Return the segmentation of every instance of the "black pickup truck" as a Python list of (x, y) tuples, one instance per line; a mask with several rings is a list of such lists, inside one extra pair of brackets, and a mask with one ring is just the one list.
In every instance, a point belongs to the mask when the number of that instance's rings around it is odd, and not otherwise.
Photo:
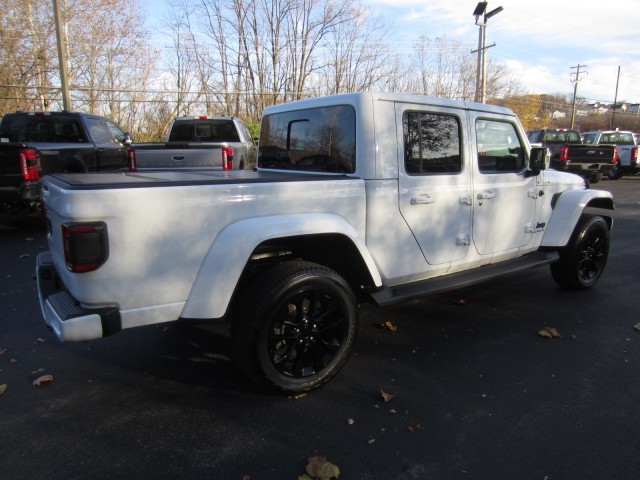
[(592, 183), (596, 183), (600, 181), (603, 174), (611, 176), (612, 172), (619, 170), (619, 161), (618, 149), (615, 145), (601, 144), (594, 145), (584, 144), (574, 144), (561, 147), (558, 159), (551, 159), (551, 167), (557, 170), (566, 171), (580, 175)]
[(129, 147), (131, 140), (115, 123), (106, 118), (90, 114), (62, 111), (64, 112), (18, 112), (5, 114), (0, 122), (0, 210), (16, 214), (40, 208), (40, 178), (45, 174), (64, 172), (89, 172), (126, 170), (131, 153)]

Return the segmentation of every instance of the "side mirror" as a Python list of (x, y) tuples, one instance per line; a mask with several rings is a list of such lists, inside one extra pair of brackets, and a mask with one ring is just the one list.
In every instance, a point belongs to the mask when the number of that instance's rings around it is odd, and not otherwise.
[(540, 172), (549, 168), (550, 160), (550, 152), (548, 148), (544, 147), (533, 147), (530, 152), (529, 167), (528, 171), (530, 176), (534, 176), (539, 175)]
[(123, 143), (127, 146), (131, 146), (133, 142), (133, 140), (129, 132), (125, 132), (124, 136), (124, 140)]

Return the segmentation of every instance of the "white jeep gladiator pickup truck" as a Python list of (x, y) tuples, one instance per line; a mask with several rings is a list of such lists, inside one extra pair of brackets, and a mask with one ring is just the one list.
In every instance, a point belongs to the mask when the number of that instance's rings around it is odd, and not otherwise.
[(549, 157), (547, 148), (530, 148), (525, 132), (513, 111), (494, 106), (403, 94), (359, 93), (311, 99), (267, 108), (262, 116), (257, 171), (172, 172), (103, 174), (57, 174), (44, 178), (43, 190), (49, 249), (38, 256), (36, 271), (41, 308), (45, 321), (62, 341), (82, 341), (100, 338), (133, 327), (177, 320), (230, 321), (234, 360), (254, 381), (287, 392), (307, 391), (328, 382), (345, 363), (358, 331), (358, 303), (370, 301), (383, 305), (470, 284), (537, 265), (550, 264), (553, 278), (564, 288), (591, 288), (603, 272), (608, 254), (613, 200), (609, 192), (589, 189), (582, 177), (547, 169)]

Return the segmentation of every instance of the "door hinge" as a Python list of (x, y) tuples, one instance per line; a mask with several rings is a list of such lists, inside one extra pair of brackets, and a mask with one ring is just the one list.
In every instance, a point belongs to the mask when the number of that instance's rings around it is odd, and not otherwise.
[(457, 245), (468, 246), (471, 242), (471, 238), (469, 233), (465, 233), (457, 236)]
[(538, 192), (537, 188), (532, 188), (528, 190), (528, 198), (537, 199), (538, 197)]
[(472, 197), (470, 193), (466, 193), (468, 194), (459, 197), (459, 203), (462, 204), (470, 206), (474, 203), (473, 202)]

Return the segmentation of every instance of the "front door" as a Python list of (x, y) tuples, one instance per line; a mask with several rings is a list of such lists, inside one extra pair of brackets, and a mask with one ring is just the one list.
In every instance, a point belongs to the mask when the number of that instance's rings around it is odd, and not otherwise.
[(516, 126), (512, 123), (499, 119), (471, 117), (471, 127), (475, 132), (478, 158), (474, 168), (473, 213), (473, 241), (478, 253), (482, 255), (503, 252), (525, 246), (530, 242), (535, 231), (535, 208), (538, 191), (536, 187), (536, 177), (526, 175), (525, 142), (518, 136)]
[(126, 168), (127, 164), (127, 149), (124, 143), (124, 133), (114, 123), (99, 117), (87, 117), (86, 122), (90, 135), (96, 147), (97, 169), (101, 171), (110, 170), (117, 170)]
[(468, 142), (462, 137), (465, 130), (464, 111), (435, 107), (418, 108), (414, 105), (396, 104), (396, 115), (398, 130), (398, 143), (401, 147), (398, 156), (400, 208), (402, 215), (416, 239), (428, 263), (438, 265), (462, 259), (467, 253), (470, 242), (472, 200), (471, 173), (466, 146)]

